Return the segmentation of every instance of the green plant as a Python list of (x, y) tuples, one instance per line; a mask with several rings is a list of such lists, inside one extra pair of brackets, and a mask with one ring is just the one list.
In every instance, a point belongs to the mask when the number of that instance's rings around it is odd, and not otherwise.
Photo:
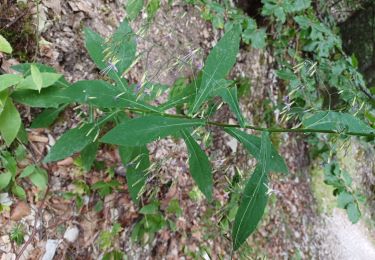
[[(127, 0), (127, 1), (124, 7), (127, 13), (128, 19), (133, 20), (137, 18), (144, 7), (147, 14), (148, 21), (150, 21), (153, 19), (157, 12), (160, 7), (160, 0), (147, 0), (145, 4), (145, 0)], [(174, 0), (169, 0), (169, 4), (170, 3)]]
[(102, 259), (111, 260), (120, 260), (124, 258), (124, 254), (116, 249), (114, 249), (116, 246), (116, 242), (122, 230), (121, 225), (118, 223), (114, 223), (111, 229), (111, 230), (102, 231), (99, 236), (98, 242), (99, 244), (99, 248), (103, 251), (105, 252)]
[(25, 233), (25, 228), (23, 224), (17, 224), (13, 226), (10, 233), (10, 240), (16, 242), (17, 245), (21, 245), (23, 244), (25, 240), (24, 241)]
[[(137, 55), (136, 37), (127, 20), (123, 21), (111, 37), (106, 39), (89, 29), (85, 29), (85, 43), (90, 56), (104, 75), (106, 80), (82, 80), (70, 85), (48, 67), (38, 64), (25, 64), (14, 68), (24, 74), (22, 76), (7, 75), (14, 78), (9, 86), (16, 85), (10, 96), (16, 101), (25, 105), (57, 109), (57, 115), (63, 106), (76, 103), (88, 107), (89, 114), (87, 118), (83, 118), (79, 126), (69, 130), (60, 137), (44, 159), (44, 163), (52, 163), (80, 152), (86, 171), (90, 169), (94, 161), (96, 152), (102, 143), (118, 147), (121, 159), (127, 170), (126, 177), (128, 189), (134, 202), (139, 205), (151, 169), (147, 144), (156, 140), (170, 136), (184, 140), (189, 156), (189, 166), (192, 177), (200, 190), (210, 203), (213, 199), (213, 182), (212, 170), (209, 158), (201, 147), (206, 143), (199, 144), (194, 136), (195, 131), (207, 132), (209, 126), (216, 126), (238, 140), (257, 161), (257, 166), (244, 188), (234, 220), (232, 232), (233, 247), (236, 251), (256, 228), (263, 215), (269, 196), (268, 184), (270, 172), (287, 174), (288, 170), (284, 161), (273, 146), (270, 136), (274, 133), (289, 132), (310, 134), (323, 133), (344, 136), (363, 136), (372, 139), (375, 135), (375, 130), (360, 118), (346, 112), (324, 111), (325, 106), (314, 106), (314, 102), (302, 101), (305, 90), (316, 99), (313, 93), (318, 91), (313, 87), (321, 78), (321, 73), (334, 75), (327, 82), (347, 82), (354, 75), (354, 84), (362, 84), (360, 76), (352, 66), (353, 59), (344, 58), (339, 60), (339, 64), (344, 64), (347, 74), (336, 75), (329, 66), (316, 68), (315, 62), (305, 63), (298, 55), (300, 46), (296, 51), (287, 48), (289, 58), (293, 57), (299, 63), (294, 66), (284, 62), (286, 68), (280, 68), (277, 74), (284, 79), (290, 91), (288, 95), (295, 103), (293, 112), (301, 109), (297, 115), (289, 116), (292, 112), (288, 110), (288, 119), (297, 125), (293, 128), (276, 126), (270, 127), (265, 124), (258, 126), (248, 124), (242, 114), (239, 106), (237, 85), (226, 78), (236, 61), (241, 39), (259, 48), (266, 44), (266, 29), (258, 29), (254, 20), (237, 11), (232, 11), (230, 23), (224, 24), (225, 34), (211, 51), (197, 77), (187, 84), (175, 84), (167, 101), (159, 106), (149, 105), (154, 95), (145, 95), (144, 90), (149, 87), (159, 93), (165, 86), (152, 82), (146, 82), (138, 85), (129, 83), (123, 76), (137, 59), (142, 58), (142, 54)], [(338, 45), (337, 38), (324, 26), (310, 18), (310, 1), (285, 1), (284, 5), (274, 1), (264, 1), (264, 14), (275, 18), (278, 24), (277, 32), (282, 40), (276, 42), (278, 52), (284, 53), (282, 48), (291, 39), (282, 37), (286, 29), (282, 27), (291, 14), (307, 11), (306, 17), (294, 18), (295, 26), (300, 26), (301, 36), (309, 35), (302, 48), (320, 57), (319, 62), (331, 63), (330, 56)], [(145, 240), (144, 235), (152, 236), (159, 230), (166, 226), (166, 221), (160, 211), (158, 202), (154, 201), (139, 210), (144, 216), (133, 229), (132, 237), (136, 240)], [(210, 121), (211, 116), (220, 108), (212, 102), (215, 96), (227, 103), (239, 124), (229, 124), (225, 122)], [(343, 102), (363, 102), (363, 92), (349, 83), (338, 86)], [(93, 187), (103, 198), (120, 185), (116, 180), (98, 182)], [(245, 129), (251, 129), (262, 133), (261, 137), (246, 133)], [(108, 235), (103, 235), (103, 248), (108, 249)], [(216, 12), (222, 12), (216, 4), (210, 7)], [(175, 115), (166, 111), (171, 108), (177, 108)], [(300, 84), (307, 87), (298, 92)], [(217, 21), (219, 29), (222, 21)], [(294, 37), (295, 30), (289, 33)], [(287, 70), (288, 66), (295, 70)], [(285, 57), (280, 54), (278, 58)]]
[(19, 183), (22, 178), (27, 178), (37, 187), (42, 191), (46, 189), (48, 182), (48, 177), (47, 172), (43, 169), (33, 164), (29, 165), (22, 170), (17, 167), (17, 162), (16, 158), (20, 160), (23, 152), (17, 148), (15, 157), (9, 152), (5, 150), (0, 152), (1, 165), (2, 173), (0, 173), (0, 190), (9, 191), (16, 196), (22, 200), (26, 200), (26, 192)]
[(83, 207), (84, 203), (84, 196), (90, 194), (90, 187), (82, 180), (75, 180), (73, 183), (73, 187), (75, 188), (71, 191), (63, 193), (62, 196), (66, 199), (74, 199), (76, 204), (76, 206), (79, 210), (80, 209)]
[(357, 223), (361, 217), (361, 213), (359, 209), (359, 204), (364, 202), (365, 198), (361, 195), (354, 191), (351, 186), (352, 184), (352, 179), (350, 175), (346, 171), (342, 171), (339, 167), (337, 163), (331, 163), (326, 166), (324, 170), (324, 182), (334, 188), (333, 193), (337, 198), (337, 204), (339, 208), (345, 209), (349, 218), (352, 223)]
[[(15, 67), (15, 70), (22, 72), (22, 75), (16, 74), (8, 74), (0, 75), (0, 132), (3, 139), (8, 146), (12, 143), (17, 136), (22, 126), (21, 118), (17, 109), (15, 106), (11, 97), (13, 91), (17, 90), (26, 89), (38, 90), (40, 92), (43, 88), (47, 88), (57, 83), (63, 75), (57, 74), (54, 70), (42, 65), (32, 64), (23, 64)], [(9, 43), (0, 35), (0, 52), (2, 51), (7, 53), (11, 53), (12, 49)], [(46, 125), (36, 122), (38, 127)], [(48, 119), (54, 116), (48, 113)]]
[(143, 215), (142, 219), (134, 226), (131, 236), (132, 240), (138, 242), (146, 243), (152, 241), (156, 233), (167, 226), (167, 222), (166, 222), (165, 218), (159, 209), (159, 202), (154, 201), (149, 204), (141, 208), (139, 212)]

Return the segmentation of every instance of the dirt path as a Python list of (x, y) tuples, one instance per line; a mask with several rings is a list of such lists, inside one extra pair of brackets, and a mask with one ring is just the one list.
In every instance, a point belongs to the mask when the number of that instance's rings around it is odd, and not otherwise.
[(321, 232), (319, 237), (322, 239), (318, 254), (320, 258), (325, 259), (355, 260), (368, 260), (375, 259), (375, 246), (369, 234), (368, 230), (363, 223), (351, 224), (344, 212), (339, 209), (334, 209), (332, 215), (324, 217), (322, 221), (326, 223), (318, 226), (318, 232)]

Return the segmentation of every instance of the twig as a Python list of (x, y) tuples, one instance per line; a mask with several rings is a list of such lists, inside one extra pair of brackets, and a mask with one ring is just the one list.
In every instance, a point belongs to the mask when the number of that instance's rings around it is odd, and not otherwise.
[(49, 190), (49, 186), (48, 185), (44, 196), (38, 209), (37, 213), (35, 217), (34, 223), (33, 230), (29, 238), (26, 242), (22, 247), (18, 254), (17, 253), (16, 258), (15, 260), (19, 260), (24, 252), (28, 246), (32, 241), (34, 238), (37, 231), (37, 225), (38, 221), (42, 214), (44, 204), (48, 194)]
[(29, 10), (26, 10), (26, 11), (17, 17), (7, 24), (1, 28), (0, 29), (1, 32), (2, 30), (10, 27), (23, 17), (27, 14)]
[[(272, 133), (292, 132), (297, 133), (319, 133), (338, 134), (342, 134), (354, 136), (358, 136), (375, 137), (375, 129), (373, 133), (365, 133), (348, 131), (343, 133), (336, 130), (323, 130), (319, 129), (301, 128), (268, 128), (260, 127), (252, 125), (248, 125), (242, 126), (238, 124), (228, 124), (223, 122), (211, 121), (205, 120), (205, 126), (206, 125), (216, 126), (228, 128), (240, 128), (249, 129), (257, 131), (264, 131)], [(158, 113), (154, 111), (149, 110), (145, 110), (134, 108), (123, 108), (132, 112), (148, 114), (158, 114), (162, 116), (176, 118), (196, 119), (200, 119), (204, 120), (205, 119), (197, 117), (195, 118), (184, 115), (172, 114), (160, 112)]]

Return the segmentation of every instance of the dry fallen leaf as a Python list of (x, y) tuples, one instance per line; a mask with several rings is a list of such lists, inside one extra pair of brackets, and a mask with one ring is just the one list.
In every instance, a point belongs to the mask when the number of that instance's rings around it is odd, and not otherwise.
[(18, 221), (22, 219), (24, 217), (28, 216), (31, 212), (29, 205), (25, 202), (21, 201), (17, 203), (13, 209), (12, 207), (11, 214), (11, 220)]
[(72, 165), (74, 161), (72, 157), (67, 157), (67, 158), (61, 161), (57, 162), (57, 165), (62, 166), (67, 166)]
[(38, 135), (29, 134), (28, 137), (29, 140), (33, 142), (35, 142), (48, 143), (49, 139), (47, 137)]

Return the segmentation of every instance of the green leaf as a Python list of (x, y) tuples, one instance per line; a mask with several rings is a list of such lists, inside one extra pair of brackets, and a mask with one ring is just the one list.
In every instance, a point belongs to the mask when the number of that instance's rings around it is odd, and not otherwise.
[[(260, 156), (261, 140), (259, 137), (252, 135), (246, 133), (240, 130), (232, 128), (225, 128), (224, 130), (229, 134), (235, 138), (244, 145), (248, 152), (257, 159), (259, 160)], [(271, 146), (271, 152), (270, 171), (278, 172), (286, 174), (288, 174), (288, 169), (284, 160), (278, 153), (274, 148), (275, 147)]]
[[(116, 81), (120, 81), (122, 73), (131, 65), (135, 58), (136, 50), (136, 41), (135, 36), (128, 24), (126, 20), (124, 20), (119, 27), (108, 41), (105, 41), (100, 35), (88, 28), (84, 29), (85, 39), (85, 46), (91, 58), (95, 63), (103, 72)], [(114, 66), (116, 68), (110, 68)]]
[(87, 145), (81, 152), (80, 156), (82, 161), (82, 165), (85, 171), (89, 172), (95, 160), (96, 156), (99, 146), (99, 142), (97, 141)]
[(338, 112), (326, 111), (321, 111), (323, 112), (318, 112), (309, 117), (302, 122), (306, 129), (311, 129), (325, 131), (329, 130), (336, 131), (339, 133), (343, 133), (350, 132), (360, 134), (375, 134), (375, 129), (369, 126), (359, 119), (350, 114)]
[(136, 19), (138, 16), (143, 7), (144, 3), (144, 0), (128, 0), (125, 7), (127, 13), (129, 18), (132, 20)]
[(88, 104), (96, 106), (102, 108), (122, 108), (127, 107), (136, 108), (158, 112), (157, 108), (147, 104), (138, 100), (134, 96), (129, 93), (117, 90), (113, 86), (108, 83), (104, 81), (98, 80), (82, 80), (84, 81), (79, 81), (63, 91), (63, 95), (67, 97), (70, 101), (76, 102), (80, 104)]
[[(11, 67), (14, 70), (21, 73), (26, 77), (31, 76), (31, 67), (32, 65), (37, 67), (42, 74), (43, 76), (44, 74), (42, 73), (48, 73), (46, 74), (45, 75), (45, 85), (52, 85), (59, 87), (66, 87), (70, 85), (61, 74), (56, 73), (56, 71), (54, 68), (44, 64), (38, 63), (21, 63), (23, 64), (18, 64)], [(55, 76), (60, 78), (55, 82), (54, 81)]]
[(48, 182), (48, 175), (46, 171), (47, 170), (42, 169), (37, 167), (34, 172), (30, 175), (28, 176), (31, 182), (41, 190), (45, 190), (47, 188)]
[(8, 147), (11, 144), (16, 137), (21, 125), (21, 119), (18, 111), (14, 105), (12, 101), (12, 99), (8, 98), (5, 104), (2, 112), (0, 115), (0, 132)]
[(281, 21), (279, 22), (284, 23), (286, 20), (286, 15), (284, 9), (281, 7), (279, 6), (274, 9), (274, 14), (277, 19), (277, 21)]
[(347, 213), (350, 221), (354, 224), (358, 222), (361, 216), (361, 213), (359, 209), (357, 204), (353, 202), (354, 203), (350, 203), (347, 207)]
[(56, 73), (56, 71), (54, 68), (44, 64), (40, 63), (21, 63), (23, 64), (18, 64), (11, 67), (14, 70), (23, 74), (25, 75), (23, 76), (27, 76), (31, 75), (31, 67), (32, 65), (37, 67), (38, 68), (40, 72), (47, 72)]
[(237, 250), (246, 240), (250, 234), (254, 232), (264, 213), (268, 198), (268, 180), (269, 166), (271, 158), (271, 148), (272, 146), (267, 133), (263, 132), (261, 141), (260, 158), (254, 172), (246, 185), (239, 208), (236, 215), (232, 232), (233, 246), (234, 250)]
[(312, 21), (308, 18), (305, 16), (298, 16), (294, 17), (294, 19), (299, 26), (303, 29), (307, 29), (312, 25)]
[(199, 79), (196, 82), (195, 80), (189, 84), (188, 85), (187, 79), (183, 78), (181, 78), (176, 81), (172, 87), (172, 88), (169, 94), (169, 98), (167, 102), (163, 103), (160, 107), (161, 111), (163, 111), (169, 109), (175, 106), (178, 112), (182, 109), (182, 105), (186, 103), (191, 103), (195, 100), (196, 91)]
[(21, 124), (20, 128), (17, 134), (17, 140), (21, 143), (25, 145), (29, 143), (28, 136), (28, 134), (23, 124)]
[(286, 80), (297, 80), (297, 77), (294, 72), (289, 69), (282, 69), (284, 70), (280, 70), (276, 71), (277, 76), (281, 79)]
[(187, 147), (189, 155), (189, 164), (190, 172), (194, 180), (199, 188), (208, 200), (212, 200), (213, 179), (212, 174), (211, 166), (209, 160), (207, 156), (187, 130), (182, 130), (181, 132)]
[[(40, 92), (42, 88), (46, 88), (52, 86), (62, 78), (62, 74), (53, 73), (47, 72), (36, 73), (36, 75), (34, 71), (34, 78), (32, 75), (28, 76), (17, 85), (17, 89), (27, 89), (36, 90)], [(42, 80), (36, 84), (35, 80)], [(33, 67), (36, 68), (36, 66)]]
[(58, 139), (56, 143), (51, 149), (43, 161), (46, 163), (61, 160), (67, 157), (72, 155), (77, 152), (79, 152), (95, 140), (99, 132), (99, 128), (93, 123), (89, 123), (91, 124), (86, 124), (81, 127), (76, 127), (78, 128), (71, 129), (66, 132)]
[(156, 214), (159, 212), (159, 204), (156, 202), (151, 202), (150, 204), (146, 205), (140, 209), (140, 213), (145, 215)]
[(126, 177), (129, 191), (132, 199), (135, 203), (139, 203), (139, 198), (140, 192), (144, 186), (146, 182), (148, 170), (149, 166), (150, 168), (149, 152), (146, 146), (142, 146), (130, 147), (119, 146), (119, 152), (121, 160), (126, 170)]
[(0, 52), (8, 53), (9, 54), (13, 52), (11, 51), (13, 51), (11, 46), (7, 40), (1, 35), (0, 36)]
[(341, 191), (343, 192), (340, 192), (337, 198), (338, 207), (341, 208), (346, 208), (348, 204), (354, 201), (354, 196), (346, 191)]
[(12, 178), (12, 173), (10, 172), (6, 172), (4, 173), (0, 173), (0, 190), (2, 190), (6, 188), (10, 182)]
[(153, 19), (156, 14), (156, 13), (160, 6), (160, 0), (149, 0), (147, 5), (146, 10), (148, 15), (148, 19), (150, 20)]
[(222, 29), (224, 28), (224, 16), (222, 15), (215, 15), (212, 20), (212, 25), (215, 27), (213, 28)]
[(62, 104), (71, 103), (73, 102), (67, 96), (63, 94), (63, 88), (55, 86), (50, 87), (45, 89), (42, 89), (40, 93), (34, 90), (17, 90), (12, 93), (12, 98), (17, 102), (29, 106), (42, 108), (55, 107), (55, 108)]
[[(123, 20), (108, 42), (106, 42), (105, 47), (106, 60), (110, 61), (115, 64), (118, 70), (118, 75), (121, 76), (127, 68), (128, 69), (133, 62), (135, 58), (136, 54), (136, 37), (129, 24), (127, 20)], [(159, 0), (156, 1), (159, 2)]]
[(120, 251), (113, 250), (109, 252), (104, 254), (103, 258), (101, 259), (104, 260), (121, 260), (125, 258), (126, 260), (124, 253), (123, 253)]
[(159, 138), (163, 138), (169, 135), (175, 134), (180, 130), (191, 127), (201, 126), (205, 125), (205, 121), (197, 119), (172, 118), (159, 116), (155, 115), (156, 116), (147, 116), (134, 119), (125, 122), (117, 126), (107, 133), (101, 140), (102, 142), (107, 143), (120, 145), (127, 146), (140, 146), (146, 144)]
[(21, 173), (19, 177), (20, 178), (24, 178), (29, 176), (35, 172), (36, 168), (36, 166), (34, 165), (28, 165)]
[(212, 90), (216, 87), (218, 81), (225, 78), (232, 68), (236, 61), (236, 56), (239, 50), (239, 45), (241, 37), (241, 30), (239, 25), (236, 25), (229, 31), (225, 33), (225, 34), (211, 51), (206, 60), (204, 68), (202, 69), (203, 73), (202, 80), (196, 97), (194, 102), (189, 111), (189, 115), (195, 113), (207, 98)]
[(311, 5), (311, 0), (297, 0), (293, 3), (292, 10), (294, 12), (299, 12), (310, 7)]
[(2, 91), (10, 87), (11, 86), (17, 85), (23, 78), (20, 76), (16, 74), (3, 74), (5, 75), (0, 75), (0, 91)]
[(85, 46), (91, 58), (97, 66), (101, 70), (108, 66), (105, 62), (104, 51), (104, 49), (105, 49), (103, 45), (104, 44), (104, 40), (100, 35), (93, 31), (89, 28), (85, 28), (84, 30)]
[(219, 88), (214, 90), (215, 95), (220, 96), (223, 100), (223, 101), (227, 103), (234, 114), (235, 114), (238, 121), (241, 127), (245, 127), (245, 120), (240, 109), (238, 99), (237, 91), (237, 87), (221, 87)]
[(17, 162), (11, 153), (7, 151), (3, 151), (0, 157), (1, 157), (2, 163), (2, 167), (4, 168), (11, 173), (14, 178), (17, 172)]
[(32, 121), (31, 128), (46, 128), (50, 126), (57, 119), (59, 115), (66, 107), (66, 105), (65, 105), (58, 108), (50, 108), (46, 109), (41, 113)]
[(26, 193), (24, 189), (20, 186), (16, 184), (13, 185), (11, 190), (13, 194), (22, 200), (26, 200)]
[[(34, 83), (35, 87), (36, 88), (31, 88), (37, 90), (40, 92), (42, 88), (43, 82), (42, 76), (40, 71), (39, 70), (35, 65), (31, 65), (31, 74), (32, 82)], [(20, 86), (19, 88), (21, 88)]]
[(266, 45), (266, 37), (267, 39), (266, 30), (262, 28), (260, 29), (254, 30), (253, 32), (249, 34), (249, 39), (251, 40), (251, 44), (253, 48), (259, 49), (263, 49)]

